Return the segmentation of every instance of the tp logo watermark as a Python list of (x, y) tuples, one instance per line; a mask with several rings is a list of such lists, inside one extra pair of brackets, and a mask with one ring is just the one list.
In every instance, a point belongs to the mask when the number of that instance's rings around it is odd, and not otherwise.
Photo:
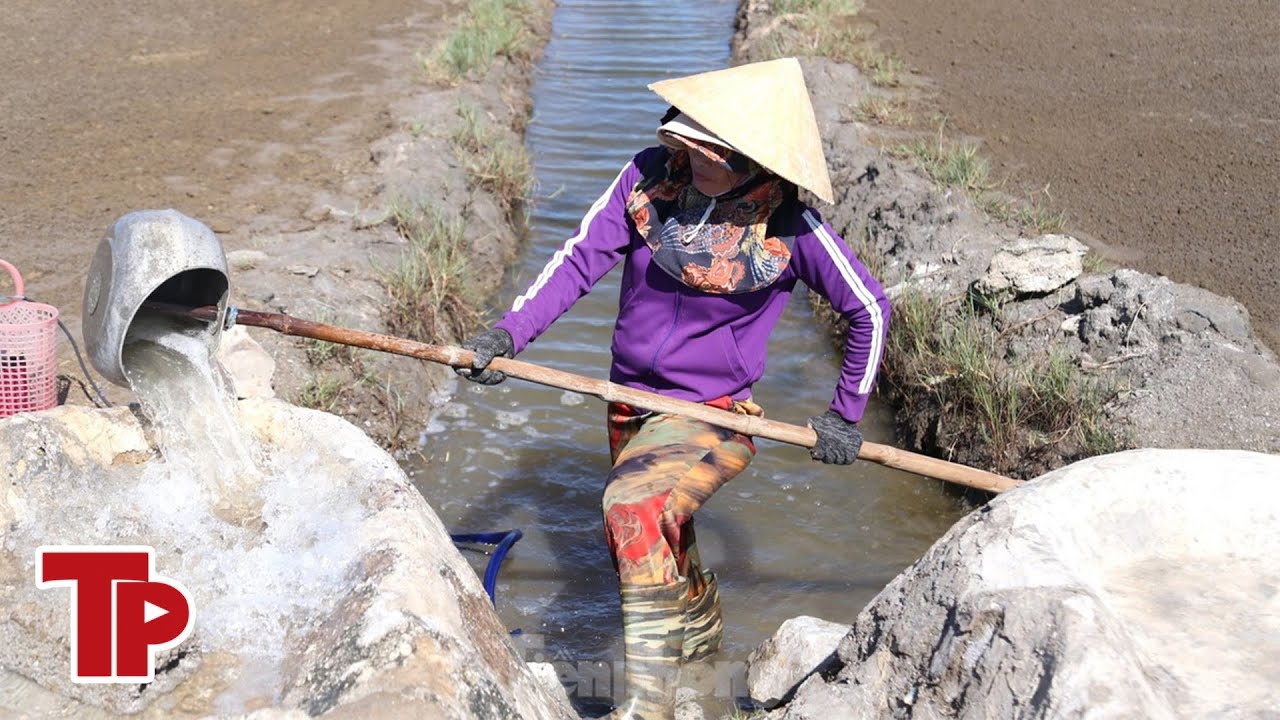
[(150, 683), (154, 678), (155, 654), (180, 644), (189, 636), (192, 625), (191, 594), (176, 581), (154, 574), (154, 550), (146, 546), (41, 546), (36, 553), (36, 585), (43, 589), (67, 586), (71, 588), (70, 605), (71, 671), (73, 681), (79, 683)]

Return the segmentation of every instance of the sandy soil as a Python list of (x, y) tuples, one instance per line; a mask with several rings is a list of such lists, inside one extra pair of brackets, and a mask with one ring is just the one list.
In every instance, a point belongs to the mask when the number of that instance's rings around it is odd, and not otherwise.
[[(30, 293), (77, 316), (83, 279), (93, 247), (113, 221), (128, 210), (170, 206), (208, 223), (215, 231), (251, 233), (258, 226), (298, 224), (319, 193), (340, 191), (354, 170), (368, 165), (368, 141), (386, 133), (385, 102), (369, 102), (390, 74), (410, 72), (408, 66), (389, 67), (382, 49), (390, 37), (402, 37), (406, 5), (398, 0), (316, 3), (299, 0), (233, 0), (211, 3), (188, 0), (146, 0), (124, 3), (95, 0), (74, 4), (13, 0), (0, 19), (0, 256), (17, 264), (27, 278)], [(441, 15), (444, 2), (416, 2), (414, 12)]]
[(950, 128), (984, 138), (1000, 169), (1023, 193), (1047, 187), (1055, 206), (1066, 210), (1074, 230), (1114, 261), (1237, 298), (1251, 310), (1257, 332), (1274, 349), (1280, 349), (1280, 211), (1275, 194), (1280, 182), (1280, 15), (1273, 0), (1234, 0), (1208, 4), (1193, 0), (1072, 3), (1018, 0), (962, 0), (948, 4), (923, 0), (868, 0), (868, 16), (878, 23), (881, 42), (937, 84), (939, 108), (951, 117)]

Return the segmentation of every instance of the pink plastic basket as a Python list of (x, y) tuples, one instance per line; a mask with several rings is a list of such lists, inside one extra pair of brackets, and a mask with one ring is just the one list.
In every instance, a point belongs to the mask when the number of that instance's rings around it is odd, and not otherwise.
[(0, 297), (0, 419), (20, 412), (37, 411), (52, 408), (57, 404), (56, 385), (56, 337), (58, 310), (52, 306), (26, 301), (24, 282), (16, 267), (0, 259), (0, 268), (7, 270), (13, 280), (15, 288), (13, 296)]

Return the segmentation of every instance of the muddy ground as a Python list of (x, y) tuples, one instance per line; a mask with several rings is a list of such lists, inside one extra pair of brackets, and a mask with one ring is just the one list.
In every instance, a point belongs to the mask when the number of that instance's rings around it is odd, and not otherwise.
[(954, 131), (980, 137), (1003, 175), (1024, 194), (1047, 188), (1053, 205), (1067, 212), (1072, 230), (1117, 263), (1235, 297), (1251, 310), (1255, 329), (1274, 350), (1280, 348), (1280, 208), (1275, 195), (1280, 179), (1280, 12), (1272, 0), (1235, 0), (1209, 4), (1193, 0), (1071, 3), (1015, 0), (966, 0), (941, 4), (930, 0), (868, 0), (866, 15), (878, 25), (877, 39), (935, 84), (936, 104)]
[[(140, 208), (173, 207), (228, 235), (246, 236), (267, 225), (305, 227), (304, 212), (324, 194), (343, 192), (346, 179), (368, 161), (368, 142), (388, 131), (385, 103), (376, 101), (380, 85), (411, 67), (388, 67), (385, 43), (402, 41), (392, 24), (404, 22), (405, 4), (396, 0), (316, 4), (294, 0), (237, 0), (219, 3), (147, 0), (135, 3), (92, 2), (76, 5), (14, 0), (0, 19), (0, 117), (0, 246), (3, 256), (23, 268), (33, 293), (73, 315), (77, 312), (84, 273), (93, 248), (110, 224), (123, 213)], [(440, 14), (441, 2), (418, 4)]]
[[(1038, 239), (1077, 256), (1076, 264), (1050, 286), (1038, 289), (1004, 290), (988, 276), (998, 253), (1007, 257), (1027, 229), (988, 215), (969, 194), (938, 186), (912, 161), (884, 148), (914, 132), (931, 138), (937, 129), (919, 126), (912, 131), (860, 121), (855, 109), (866, 96), (905, 98), (918, 110), (919, 79), (913, 76), (899, 88), (879, 88), (853, 65), (810, 56), (803, 61), (836, 190), (836, 204), (823, 208), (824, 218), (870, 260), (896, 302), (907, 289), (935, 297), (943, 305), (922, 325), (897, 312), (891, 338), (913, 338), (911, 327), (929, 335), (929, 342), (899, 352), (890, 341), (879, 387), (895, 406), (899, 440), (911, 449), (1026, 479), (1080, 458), (1130, 447), (1240, 448), (1273, 453), (1280, 450), (1280, 363), (1258, 340), (1245, 308), (1235, 301), (1198, 287), (1128, 269), (1079, 262), (1085, 248), (1068, 237)], [(775, 17), (769, 0), (747, 0), (734, 41), (739, 58), (754, 59), (805, 40), (806, 20)], [(975, 283), (997, 294), (976, 311), (965, 309)], [(918, 362), (939, 362), (917, 382), (904, 380), (903, 370)], [(959, 346), (931, 345), (962, 325), (971, 333)], [(985, 371), (964, 363), (974, 348), (997, 362)], [(1054, 262), (1048, 252), (1027, 265), (1030, 274), (1047, 272)], [(1006, 390), (968, 385), (969, 380), (997, 380)], [(1040, 413), (1045, 398), (1062, 398), (1061, 408)], [(1065, 386), (1037, 385), (1048, 377), (1070, 378)], [(1020, 400), (1003, 401), (1011, 387), (1022, 387)], [(1060, 373), (1047, 371), (1056, 356)]]
[[(231, 270), (239, 304), (377, 329), (385, 297), (376, 270), (394, 263), (404, 243), (384, 225), (371, 222), (403, 188), (461, 207), (482, 229), (482, 254), (496, 266), (517, 241), (492, 199), (469, 188), (446, 139), (462, 92), (500, 123), (521, 125), (528, 75), (505, 70), (454, 89), (430, 89), (414, 60), (455, 22), (461, 3), (345, 2), (321, 6), (293, 1), (97, 3), (72, 7), (17, 0), (0, 21), (0, 255), (25, 271), (31, 295), (58, 306), (75, 331), (89, 252), (116, 217), (135, 208), (174, 207), (209, 224), (237, 256)], [(1263, 4), (1236, 0), (1232, 12), (1203, 10), (1192, 4), (1056, 7), (976, 0), (942, 8), (906, 0), (897, 4), (872, 2), (867, 13), (880, 26), (877, 38), (935, 80), (936, 104), (956, 130), (981, 138), (1016, 186), (1049, 189), (1055, 205), (1069, 211), (1072, 226), (1121, 263), (1168, 274), (1243, 300), (1255, 314), (1254, 328), (1275, 346), (1277, 338), (1277, 205), (1270, 196), (1280, 184), (1280, 94), (1274, 45), (1279, 17)], [(324, 403), (388, 440), (408, 418), (421, 418), (429, 389), (416, 364), (358, 355), (315, 362), (313, 349), (258, 333), (283, 367), (276, 375), (282, 394), (296, 400), (317, 376), (351, 389)], [(64, 343), (62, 372), (78, 375)]]
[[(174, 208), (211, 226), (228, 250), (234, 304), (381, 331), (387, 296), (380, 277), (397, 264), (406, 244), (386, 222), (379, 222), (392, 202), (426, 200), (451, 209), (471, 222), (473, 251), (496, 284), (522, 233), (496, 199), (474, 185), (450, 140), (464, 103), (516, 143), (528, 112), (529, 63), (499, 62), (490, 72), (447, 84), (429, 79), (419, 63), (460, 20), (465, 4), (438, 0), (317, 3), (279, 1), (95, 3), (77, 6), (16, 0), (0, 20), (0, 222), (0, 256), (18, 265), (26, 277), (29, 296), (57, 306), (77, 337), (83, 281), (93, 249), (116, 219), (133, 209)], [(277, 362), (276, 390), (286, 398), (343, 414), (389, 446), (411, 445), (444, 369), (370, 353), (340, 352), (254, 330)], [(67, 343), (61, 342), (61, 373), (80, 376)], [(127, 390), (110, 388), (112, 401), (128, 400)], [(538, 22), (546, 26), (550, 6), (540, 5)], [(71, 402), (88, 401), (73, 388)]]

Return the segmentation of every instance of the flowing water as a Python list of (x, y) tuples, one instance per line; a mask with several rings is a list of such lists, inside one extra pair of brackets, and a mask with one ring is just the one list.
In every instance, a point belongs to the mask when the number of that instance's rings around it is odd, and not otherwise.
[[(93, 477), (79, 477), (80, 469), (58, 480), (67, 490), (60, 504), (39, 522), (18, 528), (8, 539), (13, 546), (70, 544), (105, 545), (134, 544), (156, 547), (156, 571), (181, 582), (192, 594), (194, 629), (183, 650), (201, 656), (200, 668), (223, 668), (204, 676), (217, 678), (216, 685), (182, 701), (184, 716), (233, 715), (281, 701), (285, 659), (352, 587), (358, 548), (350, 541), (369, 513), (356, 490), (340, 482), (316, 482), (323, 460), (315, 450), (304, 453), (262, 452), (255, 435), (242, 428), (232, 397), (226, 393), (203, 328), (142, 317), (132, 326), (124, 352), (124, 369), (156, 439), (161, 455), (138, 466), (87, 468)], [(30, 684), (0, 677), (0, 692), (29, 693), (33, 702), (48, 695)]]
[(260, 520), (261, 498), (255, 495), (263, 478), (242, 431), (232, 417), (232, 401), (218, 383), (210, 352), (209, 331), (203, 325), (144, 313), (131, 325), (128, 340), (122, 351), (122, 366), (147, 416), (155, 423), (159, 445), (167, 464), (174, 467), (203, 468), (199, 497), (210, 503), (224, 519), (235, 524), (252, 524)]
[[(603, 402), (510, 379), (491, 389), (463, 382), (429, 428), (425, 446), (428, 463), (412, 470), (416, 483), (450, 529), (463, 532), (521, 528), (526, 536), (507, 558), (498, 587), (497, 608), (528, 659), (555, 660), (579, 701), (608, 694), (622, 654), (615, 578), (604, 546), (598, 501), (609, 469)], [(811, 615), (848, 623), (868, 600), (965, 513), (964, 505), (937, 483), (867, 463), (832, 468), (812, 461), (803, 449), (762, 441), (754, 463), (713, 497), (696, 519), (703, 560), (720, 574), (726, 629), (722, 653), (685, 674), (702, 677), (703, 707), (714, 713), (730, 710), (735, 696), (742, 696), (741, 669), (748, 652), (789, 617)], [(526, 135), (539, 187), (532, 214), (531, 243), (503, 301), (523, 291), (632, 154), (656, 141), (652, 133), (665, 106), (645, 85), (654, 81), (727, 66), (735, 0), (676, 3), (564, 0), (556, 5), (552, 33), (533, 86), (534, 113)], [(772, 419), (800, 424), (829, 404), (838, 374), (838, 359), (810, 314), (803, 292), (797, 292), (771, 339), (769, 370), (753, 394)], [(521, 355), (521, 359), (595, 377), (607, 377), (611, 331), (618, 303), (618, 271), (613, 272)], [(892, 443), (889, 411), (874, 402), (862, 424), (868, 440)]]
[(193, 637), (203, 652), (235, 654), (242, 667), (240, 681), (216, 699), (217, 711), (236, 714), (256, 699), (279, 702), (282, 665), (290, 638), (302, 637), (350, 588), (348, 573), (357, 558), (352, 537), (366, 513), (358, 496), (340, 483), (316, 483), (312, 474), (319, 457), (287, 457), (281, 453), (263, 454), (237, 420), (233, 402), (211, 356), (204, 329), (143, 317), (132, 326), (123, 357), (126, 374), (156, 432), (164, 462), (148, 465), (136, 502), (146, 520), (183, 548), (181, 569), (173, 572), (191, 588), (197, 588), (198, 628)]

